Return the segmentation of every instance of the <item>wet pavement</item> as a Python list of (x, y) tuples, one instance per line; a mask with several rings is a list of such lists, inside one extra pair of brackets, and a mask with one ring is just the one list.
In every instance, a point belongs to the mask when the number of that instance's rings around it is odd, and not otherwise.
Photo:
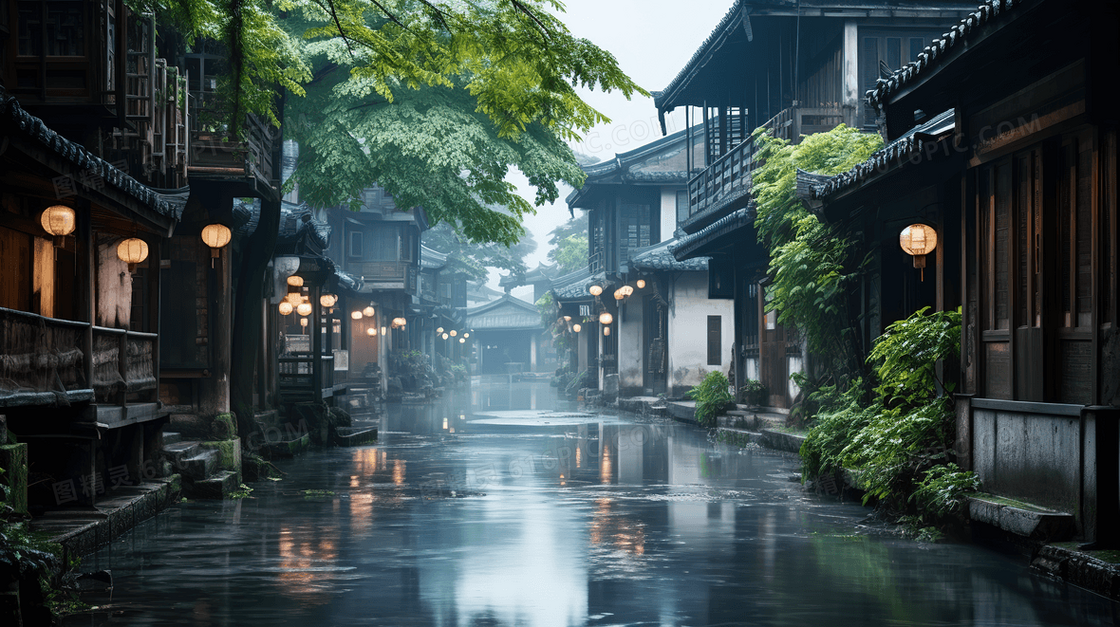
[(66, 625), (528, 625), (1112, 625), (1120, 623), (1119, 604), (1027, 570), (1025, 560), (970, 545), (918, 543), (900, 538), (891, 527), (872, 521), (868, 508), (801, 491), (796, 456), (713, 443), (696, 427), (665, 421), (580, 412), (557, 400), (547, 383), (511, 383), (505, 378), (485, 379), (432, 405), (389, 405), (379, 421), (380, 442), (375, 446), (317, 451), (280, 464), (285, 480), (256, 482), (250, 499), (184, 503), (147, 522), (83, 562), (82, 570), (112, 569), (113, 592), (85, 597), (100, 609), (68, 618)]

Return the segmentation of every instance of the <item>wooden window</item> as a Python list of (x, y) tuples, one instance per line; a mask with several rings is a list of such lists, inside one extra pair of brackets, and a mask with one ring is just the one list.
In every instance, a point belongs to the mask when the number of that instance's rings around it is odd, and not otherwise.
[(708, 349), (707, 364), (716, 366), (721, 365), (722, 361), (721, 338), (721, 316), (707, 316), (707, 339)]
[(398, 261), (400, 256), (400, 245), (398, 229), (394, 226), (384, 225), (379, 225), (370, 235), (370, 249), (368, 258), (374, 261)]
[(363, 233), (359, 231), (350, 231), (349, 250), (349, 256), (355, 258), (363, 258)]
[(620, 260), (628, 260), (630, 250), (650, 245), (651, 233), (651, 213), (649, 205), (627, 204), (621, 204), (621, 212), (620, 231), (619, 236)]

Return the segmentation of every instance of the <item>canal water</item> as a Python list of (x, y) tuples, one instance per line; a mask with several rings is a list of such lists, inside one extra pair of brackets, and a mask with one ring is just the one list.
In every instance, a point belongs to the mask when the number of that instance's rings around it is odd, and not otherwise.
[(1116, 603), (1028, 571), (1023, 560), (970, 545), (917, 543), (872, 520), (866, 507), (804, 492), (796, 481), (797, 457), (757, 448), (743, 450), (709, 441), (701, 429), (672, 422), (578, 411), (557, 399), (548, 384), (487, 378), (434, 404), (390, 405), (378, 419), (381, 440), (374, 446), (317, 451), (279, 464), (285, 479), (255, 483), (249, 499), (184, 503), (145, 523), (82, 563), (83, 570), (112, 569), (114, 590), (85, 597), (97, 610), (68, 618), (66, 625), (532, 626), (703, 625), (1114, 625), (1120, 612)]

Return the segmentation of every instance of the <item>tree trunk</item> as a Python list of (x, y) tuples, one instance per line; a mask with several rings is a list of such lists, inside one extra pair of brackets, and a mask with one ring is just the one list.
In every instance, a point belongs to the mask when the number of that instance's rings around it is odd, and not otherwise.
[(242, 446), (247, 446), (251, 439), (250, 435), (259, 429), (254, 420), (253, 396), (254, 388), (254, 374), (259, 352), (262, 348), (260, 329), (263, 323), (261, 304), (268, 273), (267, 267), (274, 253), (280, 223), (281, 201), (261, 200), (261, 214), (256, 230), (242, 245), (240, 266), (237, 281), (233, 317), (231, 387), (231, 404), (237, 418), (238, 433), (242, 439)]

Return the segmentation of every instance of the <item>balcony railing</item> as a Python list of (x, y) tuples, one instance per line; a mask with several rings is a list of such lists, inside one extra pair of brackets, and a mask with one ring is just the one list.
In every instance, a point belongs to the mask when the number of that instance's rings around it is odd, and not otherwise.
[[(129, 394), (156, 390), (158, 386), (155, 357), (156, 335), (112, 328), (92, 327), (87, 323), (55, 319), (0, 307), (0, 337), (4, 338), (0, 358), (0, 406), (49, 404), (89, 400), (125, 404)], [(88, 336), (92, 341), (92, 359), (87, 363), (85, 348)], [(87, 365), (92, 374), (87, 377)]]
[(322, 361), (318, 383), (315, 381), (314, 368), (315, 356), (310, 353), (290, 353), (279, 357), (279, 378), (280, 388), (290, 396), (312, 400), (321, 400), (326, 390), (333, 390), (335, 372), (333, 355), (323, 355), (318, 358)]
[(93, 327), (93, 386), (97, 402), (113, 402), (124, 404), (128, 394), (155, 390), (158, 386), (154, 359), (157, 335), (123, 330), (114, 328)]
[(798, 144), (802, 136), (829, 131), (843, 122), (853, 126), (854, 122), (849, 112), (852, 110), (837, 106), (822, 106), (818, 107), (791, 107), (783, 110), (762, 125), (771, 131), (774, 136)]
[(754, 167), (754, 147), (753, 138), (748, 138), (720, 158), (709, 167), (691, 179), (688, 184), (690, 221), (703, 214), (714, 214), (747, 197), (751, 189), (751, 172)]
[(0, 307), (0, 335), (3, 339), (0, 357), (0, 406), (50, 404), (60, 400), (89, 400), (94, 395), (85, 375), (85, 356), (82, 348), (89, 324), (55, 319)]

